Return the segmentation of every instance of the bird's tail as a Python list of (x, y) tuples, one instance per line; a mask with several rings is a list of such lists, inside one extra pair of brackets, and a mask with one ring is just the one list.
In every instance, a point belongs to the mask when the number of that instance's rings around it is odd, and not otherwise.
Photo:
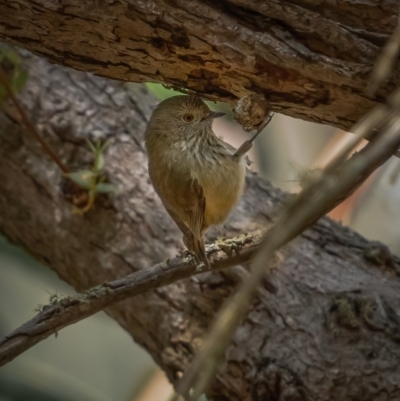
[(190, 233), (189, 235), (185, 235), (183, 239), (186, 246), (190, 252), (194, 253), (199, 262), (203, 262), (209, 268), (211, 267), (210, 266), (205, 250), (204, 236), (200, 239), (196, 238), (193, 234)]

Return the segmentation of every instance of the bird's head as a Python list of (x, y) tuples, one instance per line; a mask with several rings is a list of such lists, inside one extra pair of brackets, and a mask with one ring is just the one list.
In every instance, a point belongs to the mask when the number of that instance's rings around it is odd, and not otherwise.
[(222, 117), (225, 113), (210, 110), (206, 103), (197, 96), (190, 95), (190, 96), (181, 95), (177, 96), (171, 97), (161, 102), (154, 111), (151, 119), (151, 123), (163, 128), (173, 133), (174, 132), (187, 135), (202, 131), (205, 129), (211, 129), (212, 122), (215, 118)]

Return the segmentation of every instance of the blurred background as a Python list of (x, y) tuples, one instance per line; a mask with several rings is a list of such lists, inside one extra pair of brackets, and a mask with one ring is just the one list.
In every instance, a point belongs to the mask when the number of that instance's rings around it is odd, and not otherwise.
[[(42, 342), (0, 369), (0, 401), (167, 401), (173, 392), (165, 377), (147, 353), (134, 343), (130, 336), (103, 312), (59, 332), (58, 338), (52, 337)], [(334, 128), (293, 119), (276, 113), (271, 123), (259, 137), (249, 155), (253, 163), (252, 169), (285, 191), (295, 192), (300, 190), (301, 178), (308, 169), (324, 167), (347, 142), (352, 135)], [(58, 278), (55, 273), (40, 265), (20, 249), (13, 247), (0, 237), (0, 266), (2, 277), (0, 284), (0, 338), (35, 315), (34, 307), (48, 302), (51, 294), (67, 295), (73, 293), (72, 289)], [(399, 159), (393, 159), (382, 167), (350, 198), (332, 212), (330, 216), (350, 226), (371, 240), (379, 240), (389, 246), (393, 252), (400, 253), (400, 234), (395, 217), (400, 195), (400, 183), (395, 177), (400, 164)], [(214, 121), (214, 131), (226, 141), (237, 147), (249, 136), (233, 121), (229, 106), (210, 102), (210, 107), (228, 112), (227, 118)], [(155, 84), (147, 85), (160, 100), (177, 93)]]

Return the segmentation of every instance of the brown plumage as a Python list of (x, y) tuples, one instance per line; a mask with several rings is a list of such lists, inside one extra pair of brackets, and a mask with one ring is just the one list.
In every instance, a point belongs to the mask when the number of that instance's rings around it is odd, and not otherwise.
[(209, 266), (204, 245), (204, 235), (209, 227), (223, 222), (237, 202), (243, 190), (246, 164), (242, 157), (234, 156), (223, 141), (216, 137), (212, 130), (212, 120), (224, 114), (212, 112), (202, 100), (195, 96), (176, 96), (162, 101), (153, 112), (145, 133), (145, 140), (149, 158), (149, 172), (152, 183), (168, 212), (183, 233), (183, 240), (186, 246), (198, 259)]

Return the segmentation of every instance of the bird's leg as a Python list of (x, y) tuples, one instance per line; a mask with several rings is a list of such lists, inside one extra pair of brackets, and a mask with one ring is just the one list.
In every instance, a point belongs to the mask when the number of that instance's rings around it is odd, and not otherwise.
[(178, 256), (182, 258), (185, 258), (190, 257), (194, 259), (196, 259), (196, 257), (195, 253), (186, 248), (178, 251)]
[(195, 259), (197, 259), (195, 253), (190, 249), (192, 248), (190, 244), (189, 238), (184, 233), (182, 240), (183, 238), (183, 242), (186, 247), (186, 249), (184, 249), (180, 250), (178, 254), (183, 258), (189, 257), (190, 256)]
[(270, 122), (274, 114), (273, 112), (269, 112), (262, 122), (258, 127), (255, 134), (249, 139), (244, 142), (236, 151), (233, 155), (240, 157), (247, 153), (252, 147), (255, 139)]
[(197, 266), (196, 271), (202, 271), (204, 268), (209, 269), (211, 268), (209, 264), (210, 263), (206, 263), (200, 259), (198, 257), (194, 252), (188, 249), (183, 249), (179, 251), (177, 256), (178, 256), (184, 259), (188, 258), (190, 263), (194, 266)]

